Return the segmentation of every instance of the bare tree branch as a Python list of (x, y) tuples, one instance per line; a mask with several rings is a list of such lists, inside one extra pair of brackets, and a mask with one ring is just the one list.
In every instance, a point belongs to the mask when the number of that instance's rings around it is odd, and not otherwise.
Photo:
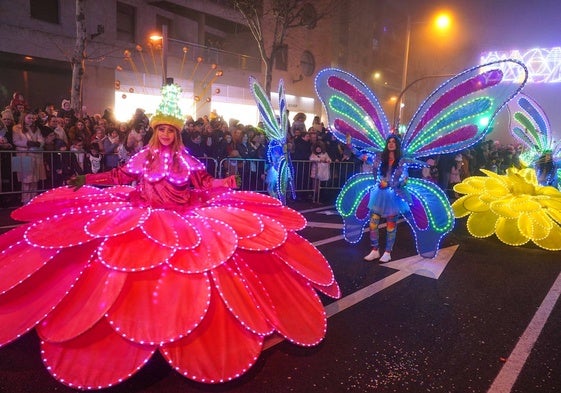
[[(278, 51), (283, 49), (285, 40), (290, 29), (299, 28), (314, 28), (318, 21), (324, 18), (333, 10), (334, 0), (326, 0), (321, 3), (324, 7), (318, 12), (310, 0), (230, 0), (235, 9), (239, 11), (245, 21), (257, 44), (260, 55), (265, 67), (265, 81), (264, 88), (267, 94), (270, 95), (273, 69)], [(268, 43), (263, 29), (267, 29), (271, 34)]]

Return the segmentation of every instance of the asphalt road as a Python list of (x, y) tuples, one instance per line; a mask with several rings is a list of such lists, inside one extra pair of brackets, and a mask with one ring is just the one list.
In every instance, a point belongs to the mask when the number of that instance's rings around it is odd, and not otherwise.
[[(337, 301), (322, 296), (329, 316), (326, 339), (316, 347), (302, 348), (280, 340), (272, 339), (254, 367), (239, 379), (221, 385), (206, 385), (189, 381), (172, 370), (162, 358), (156, 356), (135, 376), (119, 385), (102, 391), (114, 393), (151, 392), (236, 392), (245, 393), (268, 392), (463, 392), (515, 393), (561, 392), (561, 303), (558, 299), (561, 293), (561, 252), (551, 252), (529, 245), (521, 247), (507, 246), (495, 238), (475, 239), (465, 231), (465, 221), (458, 220), (453, 231), (444, 240), (438, 257), (430, 261), (417, 257), (411, 233), (406, 223), (399, 224), (396, 245), (389, 265), (362, 261), (369, 250), (367, 235), (355, 246), (341, 239), (340, 220), (332, 206), (293, 202), (291, 206), (302, 212), (308, 220), (308, 227), (300, 233), (315, 244), (329, 260), (344, 297)], [(75, 392), (54, 380), (42, 366), (38, 339), (33, 332), (0, 349), (0, 393)], [(15, 224), (8, 219), (8, 209), (0, 210), (0, 232)]]

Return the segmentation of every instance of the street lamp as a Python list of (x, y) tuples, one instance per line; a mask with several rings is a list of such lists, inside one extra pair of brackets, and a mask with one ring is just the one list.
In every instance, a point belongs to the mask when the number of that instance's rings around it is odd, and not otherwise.
[[(408, 68), (410, 49), (411, 33), (413, 24), (424, 24), (427, 22), (412, 22), (410, 15), (407, 15), (405, 45), (403, 66), (402, 70), (401, 91), (398, 101), (396, 103), (399, 107), (399, 115), (396, 122), (394, 122), (394, 126), (398, 128), (402, 113), (402, 109), (404, 105), (404, 93), (408, 86), (407, 84)], [(441, 31), (449, 30), (451, 23), (451, 18), (449, 14), (442, 12), (437, 15), (434, 19), (435, 28)]]
[(166, 85), (167, 81), (167, 71), (168, 37), (168, 27), (166, 23), (161, 26), (161, 35), (153, 35), (149, 37), (153, 41), (157, 41), (161, 40), (161, 48), (162, 48), (161, 52), (162, 74), (162, 86)]

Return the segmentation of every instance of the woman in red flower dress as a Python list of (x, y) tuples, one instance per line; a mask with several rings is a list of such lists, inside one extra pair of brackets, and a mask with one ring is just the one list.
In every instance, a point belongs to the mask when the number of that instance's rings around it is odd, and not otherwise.
[[(277, 334), (299, 345), (308, 346), (318, 344), (326, 333), (326, 314), (316, 290), (332, 297), (340, 297), (340, 292), (328, 262), (314, 246), (296, 233), (306, 225), (304, 217), (272, 197), (252, 192), (232, 191), (236, 178), (214, 179), (205, 170), (204, 166), (183, 148), (179, 133), (184, 121), (177, 106), (180, 86), (170, 85), (163, 88), (163, 100), (151, 122), (154, 134), (148, 146), (132, 158), (124, 168), (73, 179), (74, 188), (62, 187), (43, 193), (12, 213), (13, 218), (27, 223), (0, 236), (0, 346), (9, 343), (34, 328), (41, 339), (41, 354), (48, 371), (60, 382), (79, 389), (101, 389), (118, 383), (135, 374), (158, 350), (174, 369), (190, 379), (207, 383), (217, 383), (234, 379), (248, 370), (260, 355), (266, 336)], [(91, 185), (113, 184), (105, 189)]]

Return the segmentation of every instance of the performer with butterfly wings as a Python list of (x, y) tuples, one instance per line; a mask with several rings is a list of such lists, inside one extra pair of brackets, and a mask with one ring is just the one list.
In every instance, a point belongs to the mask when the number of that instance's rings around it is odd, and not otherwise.
[[(401, 172), (395, 171), (392, 177), (398, 187), (388, 183), (399, 208), (399, 215), (403, 216), (412, 229), (416, 239), (417, 250), (421, 256), (431, 258), (436, 255), (442, 237), (452, 230), (454, 222), (453, 212), (445, 193), (433, 183), (419, 178), (409, 178), (405, 183), (403, 175), (410, 166), (426, 166), (425, 162), (418, 159), (423, 157), (460, 151), (481, 140), (487, 133), (492, 120), (499, 110), (522, 89), (526, 82), (528, 73), (524, 64), (513, 60), (503, 60), (468, 69), (450, 79), (434, 91), (420, 106), (407, 127), (401, 143), (401, 156), (398, 162)], [(330, 68), (319, 71), (315, 81), (316, 91), (326, 110), (330, 130), (343, 144), (347, 141), (357, 150), (376, 163), (386, 146), (386, 142), (392, 134), (386, 115), (374, 93), (358, 78), (341, 70)], [(372, 220), (371, 199), (372, 193), (377, 194), (384, 176), (379, 176), (379, 165), (375, 173), (358, 173), (347, 181), (337, 199), (336, 206), (344, 221), (344, 235), (347, 242), (356, 243), (361, 239), (364, 228)], [(508, 82), (505, 73), (516, 76), (517, 82)]]
[(283, 80), (279, 80), (279, 89), (278, 93), (279, 101), (279, 115), (277, 119), (273, 107), (266, 93), (254, 77), (250, 77), (250, 90), (257, 104), (260, 115), (263, 121), (266, 136), (269, 140), (267, 155), (267, 160), (268, 168), (266, 181), (269, 194), (274, 197), (279, 199), (283, 204), (286, 204), (286, 194), (288, 189), (292, 198), (295, 199), (294, 178), (294, 173), (287, 147), (287, 139), (288, 123), (284, 85)]
[(520, 94), (507, 104), (511, 113), (510, 120), (510, 127), (512, 135), (525, 146), (525, 150), (521, 156), (521, 161), (524, 165), (535, 168), (538, 183), (543, 186), (548, 186), (559, 187), (558, 179), (561, 174), (561, 142), (554, 143), (553, 136), (549, 119), (541, 106), (535, 100), (525, 94)]

